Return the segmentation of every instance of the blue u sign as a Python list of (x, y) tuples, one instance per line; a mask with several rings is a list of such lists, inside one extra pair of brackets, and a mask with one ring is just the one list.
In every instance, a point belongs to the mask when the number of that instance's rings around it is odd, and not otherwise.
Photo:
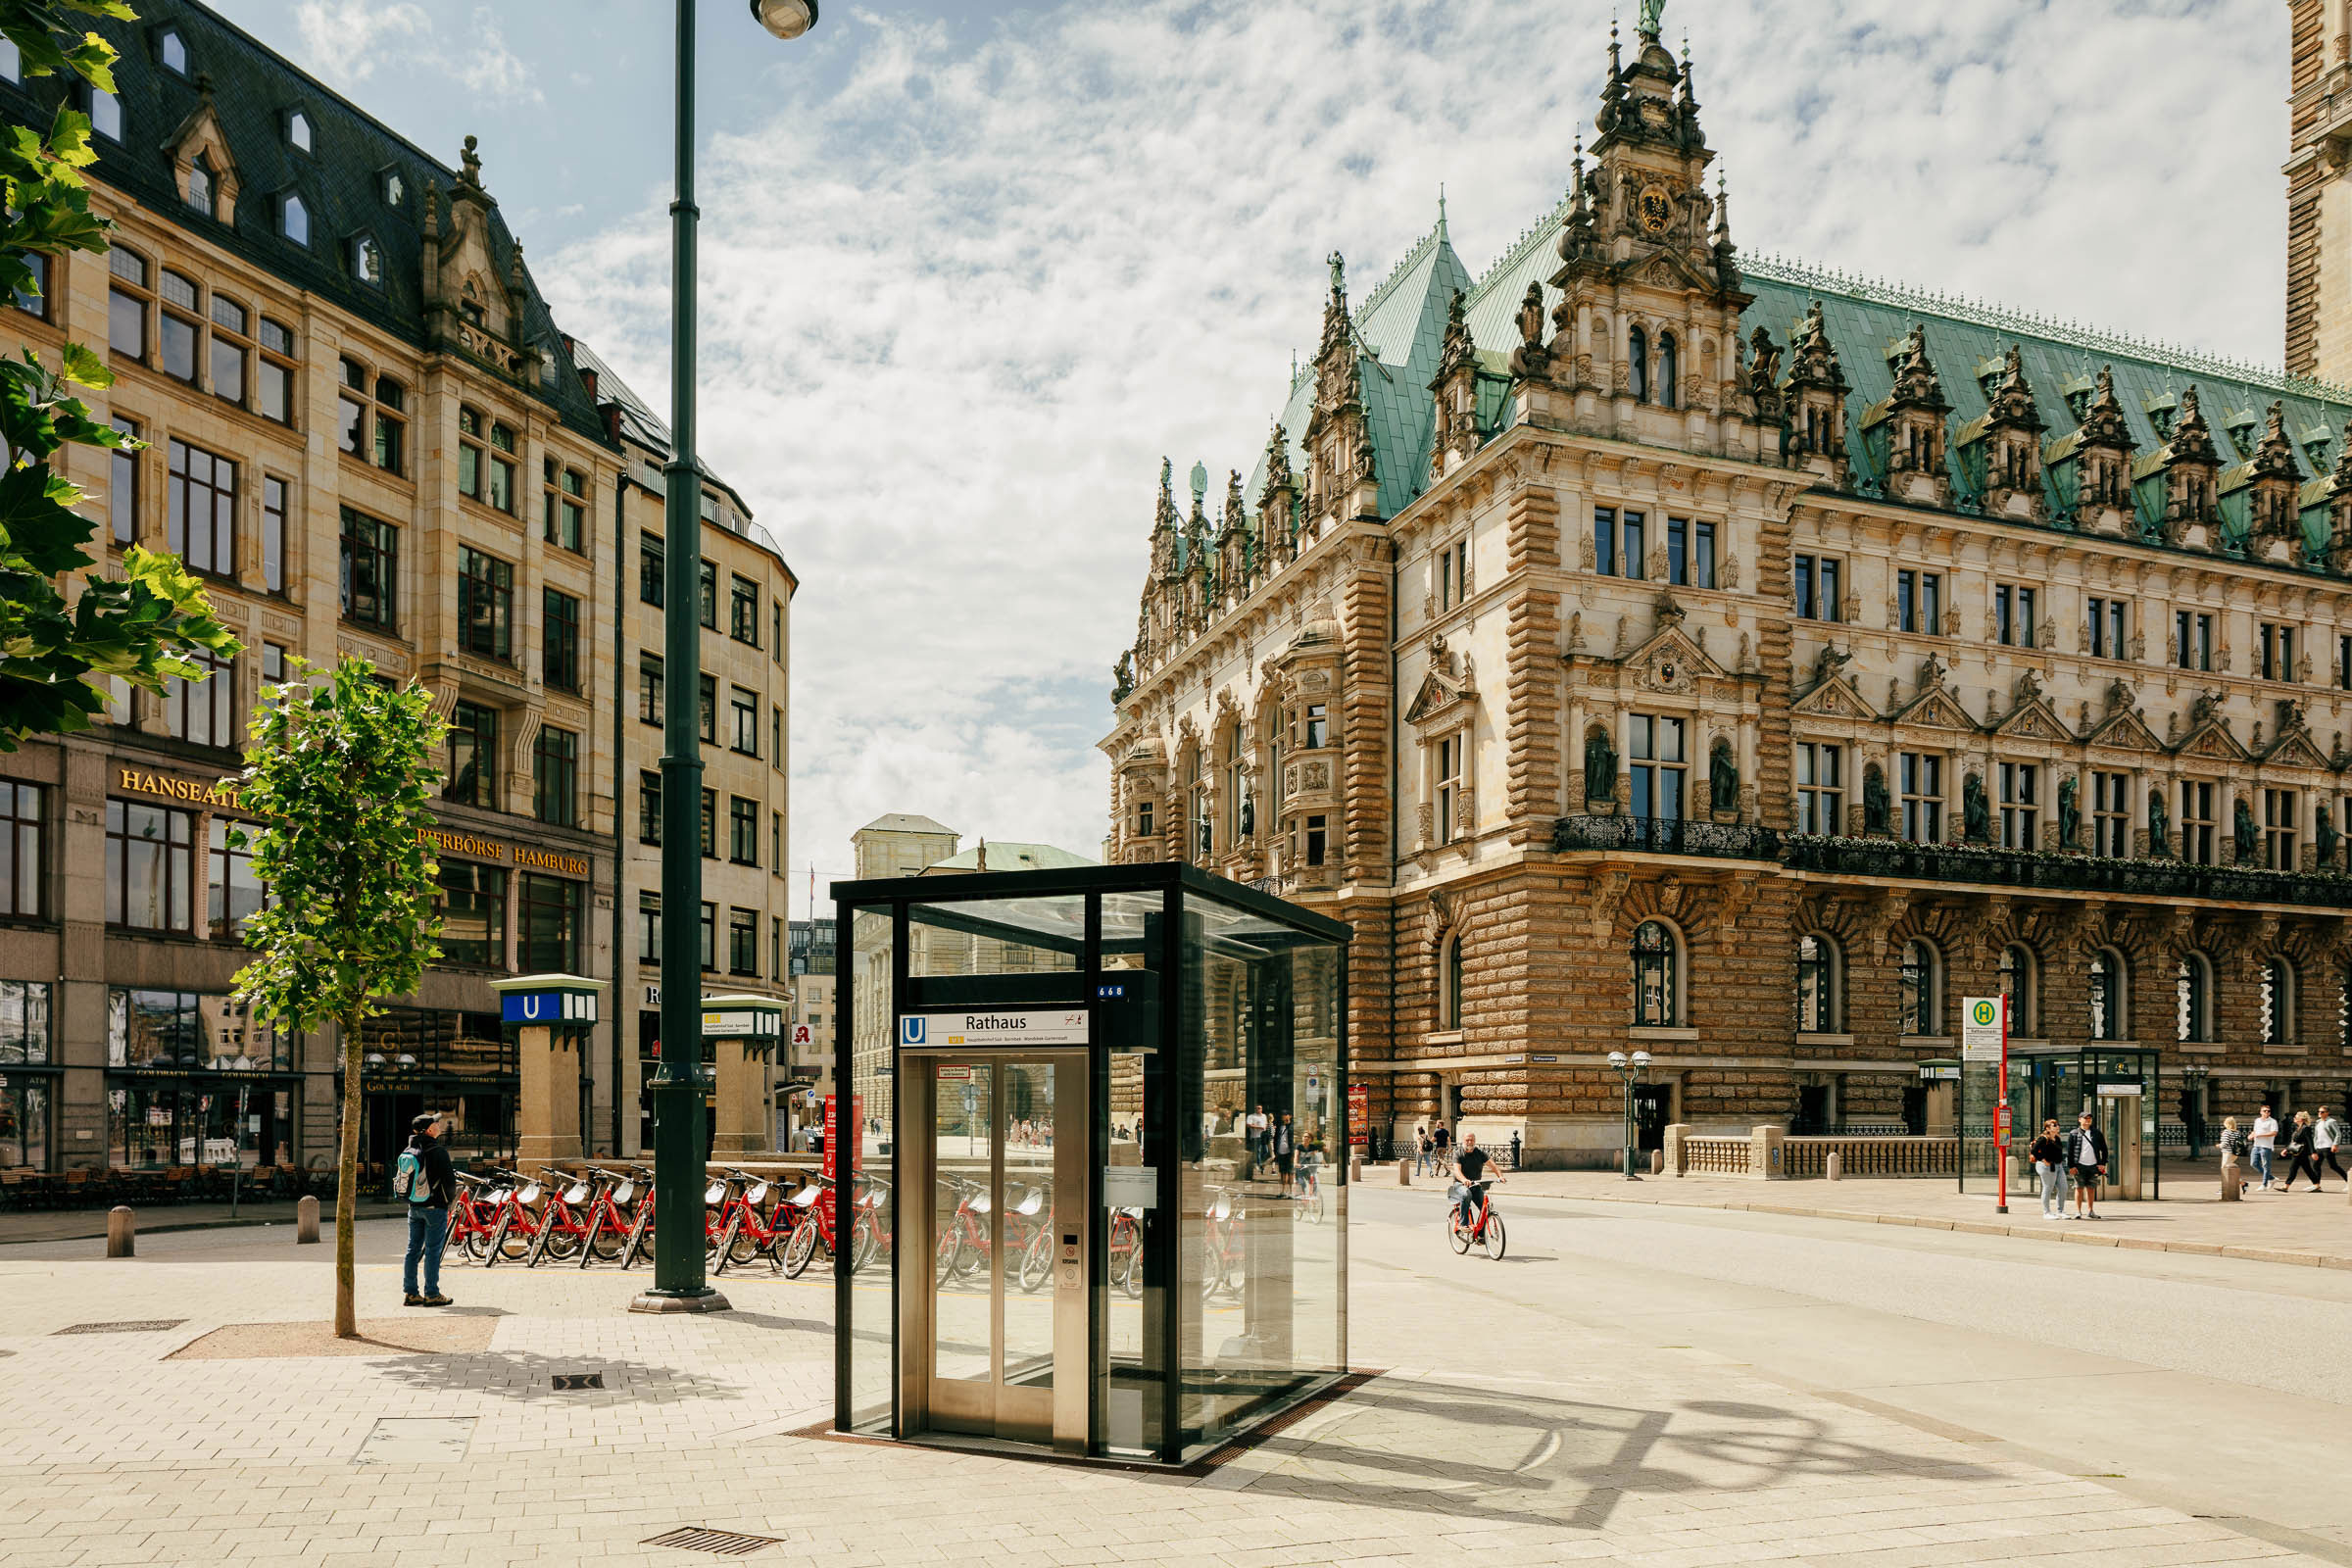
[(552, 990), (526, 993), (518, 992), (505, 994), (502, 999), (502, 1020), (509, 1023), (549, 1024), (560, 1022), (593, 1022), (596, 1016), (595, 996)]
[(920, 1046), (925, 1044), (927, 1019), (920, 1015), (908, 1015), (901, 1017), (901, 1046)]

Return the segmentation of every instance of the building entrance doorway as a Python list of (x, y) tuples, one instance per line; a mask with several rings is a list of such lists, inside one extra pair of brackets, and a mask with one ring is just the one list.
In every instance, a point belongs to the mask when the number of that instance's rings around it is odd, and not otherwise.
[(1088, 1446), (1087, 1177), (1090, 1170), (1088, 1051), (1071, 1050), (904, 1052), (900, 1059), (904, 1124), (910, 1132), (906, 1180), (900, 1190), (902, 1334), (913, 1352), (901, 1357), (903, 1436), (943, 1431), (1043, 1445), (1081, 1454)]
[(1633, 1105), (1636, 1128), (1636, 1150), (1642, 1152), (1662, 1150), (1665, 1145), (1664, 1132), (1671, 1119), (1672, 1087), (1668, 1085), (1644, 1084), (1633, 1088)]

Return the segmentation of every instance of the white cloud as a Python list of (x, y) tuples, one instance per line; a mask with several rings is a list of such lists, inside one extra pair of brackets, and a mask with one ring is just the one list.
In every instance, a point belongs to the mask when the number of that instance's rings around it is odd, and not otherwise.
[[(1102, 831), (1107, 667), (1132, 636), (1159, 456), (1209, 463), (1213, 496), (1261, 447), (1294, 348), (1312, 347), (1328, 249), (1346, 250), (1359, 296), (1428, 225), (1444, 179), (1457, 247), (1479, 271), (1563, 188), (1573, 136), (1590, 132), (1609, 24), (1602, 0), (1133, 0), (1028, 14), (981, 36), (848, 8), (803, 50), (776, 57), (770, 122), (716, 146), (704, 171), (704, 455), (747, 494), (806, 582), (795, 611), (795, 863), (846, 868), (848, 832), (883, 809), (922, 810), (972, 835), (1047, 840), (1092, 854)], [(1683, 0), (1668, 26), (1690, 31), (1703, 122), (1732, 174), (1733, 232), (1740, 244), (2273, 360), (2278, 340), (2285, 24), (2272, 0), (2104, 0), (1934, 8), (1893, 0), (1775, 7)], [(564, 320), (662, 403), (668, 240), (652, 207), (538, 269)]]
[(429, 40), (432, 30), (431, 20), (418, 5), (402, 0), (387, 4), (374, 0), (300, 0), (294, 11), (304, 63), (330, 81), (344, 86), (368, 80), (398, 40)]
[(478, 6), (463, 47), (456, 51), (458, 79), (475, 91), (500, 95), (534, 104), (544, 103), (544, 93), (534, 84), (532, 69), (508, 46), (491, 8)]

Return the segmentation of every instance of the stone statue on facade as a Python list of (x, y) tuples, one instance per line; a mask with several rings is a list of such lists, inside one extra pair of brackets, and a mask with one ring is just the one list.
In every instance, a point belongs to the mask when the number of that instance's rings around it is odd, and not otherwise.
[(1242, 838), (1247, 839), (1254, 836), (1254, 807), (1253, 792), (1246, 789), (1242, 796), (1239, 808), (1239, 831)]
[(1866, 765), (1863, 784), (1863, 826), (1866, 834), (1887, 834), (1891, 829), (1891, 805), (1889, 793), (1882, 767), (1875, 761)]
[(1614, 785), (1617, 768), (1617, 756), (1604, 728), (1596, 724), (1589, 730), (1585, 748), (1585, 796), (1588, 803), (1613, 802), (1615, 797)]
[(2259, 834), (2249, 803), (2244, 796), (2235, 799), (2232, 822), (2232, 831), (2237, 864), (2249, 864), (2253, 862), (2259, 851)]
[(1133, 693), (1135, 686), (1133, 671), (1133, 656), (1131, 652), (1122, 655), (1113, 666), (1113, 679), (1112, 700), (1114, 704), (1122, 702)]
[(2059, 843), (2062, 848), (2072, 850), (2077, 848), (2081, 819), (2079, 805), (2079, 778), (2069, 774), (2061, 781), (2058, 794), (2058, 821)]
[(2148, 849), (2151, 856), (2157, 858), (2167, 858), (2171, 852), (2169, 817), (2164, 790), (2160, 787), (2151, 787), (2148, 796)]
[(1211, 821), (1205, 813), (1198, 818), (1196, 826), (1197, 834), (1198, 855), (1200, 859), (1206, 860), (1212, 853), (1212, 842)]
[(2321, 805), (2316, 811), (2316, 860), (2321, 867), (2330, 867), (2334, 864), (2339, 835), (2334, 825), (2329, 808)]
[(1522, 341), (1511, 357), (1510, 368), (1514, 375), (1530, 379), (1541, 378), (1548, 372), (1552, 356), (1544, 343), (1544, 318), (1542, 284), (1531, 280), (1517, 314), (1517, 319)]
[(1972, 843), (1988, 843), (1990, 836), (1990, 808), (1983, 774), (1972, 771), (1965, 777), (1963, 793), (1963, 825), (1965, 838)]
[(1719, 812), (1737, 810), (1740, 779), (1731, 742), (1727, 737), (1717, 737), (1711, 749), (1710, 761), (1710, 798), (1712, 809)]

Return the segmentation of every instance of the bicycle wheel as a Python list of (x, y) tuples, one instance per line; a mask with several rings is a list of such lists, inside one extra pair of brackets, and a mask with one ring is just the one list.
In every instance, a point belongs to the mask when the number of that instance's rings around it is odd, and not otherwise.
[(1470, 1232), (1461, 1224), (1458, 1208), (1449, 1204), (1446, 1221), (1449, 1245), (1456, 1254), (1466, 1254), (1471, 1241)]
[(634, 1218), (627, 1239), (620, 1251), (620, 1268), (624, 1271), (634, 1266), (643, 1255), (646, 1240), (650, 1231), (650, 1213), (642, 1208)]
[(852, 1272), (861, 1271), (874, 1259), (880, 1245), (878, 1227), (870, 1215), (860, 1215), (857, 1223), (852, 1265)]
[(1019, 1283), (1023, 1293), (1033, 1293), (1045, 1283), (1053, 1271), (1053, 1238), (1050, 1229), (1041, 1227), (1032, 1236), (1023, 1251), (1019, 1271)]
[(445, 1232), (443, 1250), (443, 1258), (445, 1262), (455, 1255), (464, 1255), (464, 1245), (459, 1236), (458, 1212), (452, 1209), (445, 1219)]
[(1504, 1225), (1497, 1213), (1489, 1211), (1483, 1231), (1483, 1239), (1487, 1254), (1491, 1259), (1499, 1260), (1505, 1255), (1505, 1236)]
[(615, 1216), (598, 1223), (581, 1252), (581, 1265), (584, 1269), (591, 1260), (610, 1262), (619, 1257), (627, 1244), (629, 1233), (614, 1228)]
[(550, 1241), (556, 1226), (552, 1215), (541, 1223), (525, 1250), (524, 1262), (526, 1267), (536, 1267), (547, 1253)]
[(724, 1272), (731, 1263), (742, 1260), (736, 1256), (735, 1245), (742, 1229), (742, 1213), (738, 1210), (730, 1215), (727, 1223), (713, 1247), (709, 1250), (706, 1260), (710, 1271), (713, 1277)]
[(514, 1254), (508, 1250), (512, 1221), (512, 1212), (502, 1212), (485, 1248), (484, 1268), (495, 1267), (502, 1258), (511, 1259)]
[(560, 1261), (570, 1259), (582, 1249), (585, 1233), (567, 1226), (551, 1225), (542, 1228), (546, 1238), (545, 1253)]
[(1326, 1213), (1324, 1196), (1319, 1187), (1308, 1195), (1305, 1205), (1307, 1220), (1311, 1223), (1322, 1223)]
[(786, 1277), (797, 1279), (804, 1273), (813, 1254), (816, 1241), (817, 1223), (813, 1216), (804, 1217), (795, 1227), (783, 1247), (781, 1262)]

